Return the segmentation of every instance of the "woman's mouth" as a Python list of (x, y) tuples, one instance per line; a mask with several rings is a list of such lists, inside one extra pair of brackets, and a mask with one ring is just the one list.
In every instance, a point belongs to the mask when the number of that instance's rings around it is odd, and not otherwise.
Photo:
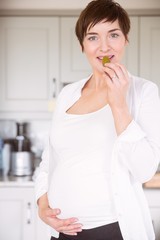
[(109, 56), (106, 55), (104, 56), (100, 56), (96, 58), (100, 61), (101, 61), (102, 64), (102, 62), (104, 57), (106, 56), (110, 61), (111, 62), (114, 57), (114, 55), (107, 55)]

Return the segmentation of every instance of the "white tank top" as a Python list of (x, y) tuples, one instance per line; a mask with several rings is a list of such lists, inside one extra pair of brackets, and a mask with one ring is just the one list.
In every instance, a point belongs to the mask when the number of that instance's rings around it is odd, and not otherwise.
[(60, 218), (64, 218), (75, 217), (79, 219), (79, 222), (83, 224), (83, 229), (87, 229), (97, 227), (117, 221), (116, 213), (113, 201), (110, 180), (110, 173), (111, 157), (114, 141), (115, 143), (116, 135), (113, 117), (109, 105), (106, 106), (97, 111), (91, 113), (79, 115), (65, 113), (61, 114), (58, 120), (54, 125), (52, 143), (55, 150), (60, 160), (56, 164), (49, 189), (48, 196), (51, 207), (61, 209), (61, 213)]

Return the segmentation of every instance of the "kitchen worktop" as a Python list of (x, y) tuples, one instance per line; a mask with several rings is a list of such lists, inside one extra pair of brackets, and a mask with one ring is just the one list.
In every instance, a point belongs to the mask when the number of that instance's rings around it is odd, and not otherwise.
[(26, 187), (34, 187), (34, 180), (33, 182), (32, 176), (19, 176), (21, 177), (16, 176), (12, 176), (6, 175), (7, 176), (1, 175), (0, 176), (0, 187), (23, 187), (21, 186)]
[[(35, 173), (31, 176), (15, 176), (5, 175), (0, 175), (0, 187), (20, 187), (24, 186), (29, 187), (33, 186), (34, 188), (34, 177)], [(154, 175), (154, 176), (151, 180), (143, 184), (143, 188), (156, 189), (160, 189), (160, 172), (159, 172)]]
[(35, 158), (34, 162), (34, 166), (35, 168), (33, 174), (30, 176), (19, 176), (5, 175), (1, 173), (0, 174), (0, 187), (34, 187), (34, 180), (38, 172), (40, 160), (39, 158)]

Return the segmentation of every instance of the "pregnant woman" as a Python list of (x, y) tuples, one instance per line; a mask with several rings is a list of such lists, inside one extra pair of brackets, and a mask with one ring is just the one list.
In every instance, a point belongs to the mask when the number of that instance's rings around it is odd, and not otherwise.
[(50, 235), (49, 239), (54, 240), (132, 240), (154, 240), (155, 238), (148, 206), (142, 188), (142, 184), (152, 178), (156, 171), (160, 160), (160, 134), (158, 130), (160, 121), (160, 103), (157, 86), (153, 82), (131, 75), (121, 61), (125, 48), (128, 43), (128, 36), (130, 28), (130, 20), (125, 10), (117, 3), (111, 0), (96, 0), (90, 2), (81, 13), (77, 22), (75, 31), (82, 50), (91, 65), (92, 71), (91, 75), (77, 82), (70, 84), (63, 88), (59, 95), (52, 122), (48, 144), (43, 153), (39, 174), (36, 180), (36, 195), (40, 218), (50, 227)]

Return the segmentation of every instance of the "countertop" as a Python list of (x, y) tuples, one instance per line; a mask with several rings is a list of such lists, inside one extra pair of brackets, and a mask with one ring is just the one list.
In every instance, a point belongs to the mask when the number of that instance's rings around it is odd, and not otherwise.
[[(0, 187), (34, 187), (34, 180), (36, 173), (38, 170), (38, 168), (36, 168), (36, 169), (32, 176), (13, 176), (5, 175), (7, 176), (1, 175), (0, 176)], [(160, 172), (157, 172), (151, 180), (143, 184), (143, 188), (146, 189), (160, 189)]]
[(5, 175), (0, 175), (0, 187), (34, 187), (34, 182), (32, 176), (19, 176), (21, 177), (13, 176), (7, 176), (9, 175), (3, 176)]
[(19, 176), (5, 175), (1, 173), (0, 174), (0, 187), (34, 187), (34, 180), (39, 170), (39, 166), (40, 160), (38, 157), (36, 160), (35, 158), (35, 168), (33, 174), (30, 176)]

